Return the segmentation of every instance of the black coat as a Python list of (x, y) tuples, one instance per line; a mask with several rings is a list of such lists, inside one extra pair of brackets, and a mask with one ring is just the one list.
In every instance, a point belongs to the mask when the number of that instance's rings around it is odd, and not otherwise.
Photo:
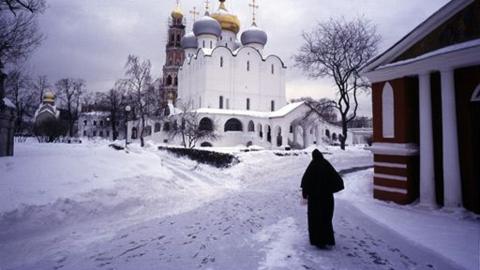
[(338, 173), (328, 161), (324, 159), (322, 154), (318, 150), (314, 150), (313, 154), (313, 159), (307, 168), (303, 176), (301, 185), (302, 189), (302, 196), (308, 200), (308, 219), (310, 243), (317, 246), (334, 245), (335, 243), (332, 221), (334, 209), (334, 202), (333, 193), (340, 191), (344, 188), (343, 181)]

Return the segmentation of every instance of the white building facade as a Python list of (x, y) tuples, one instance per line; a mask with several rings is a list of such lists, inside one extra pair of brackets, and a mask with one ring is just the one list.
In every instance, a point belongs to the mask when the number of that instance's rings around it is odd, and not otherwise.
[[(197, 146), (218, 146), (222, 147), (255, 145), (269, 149), (292, 148), (305, 148), (314, 144), (334, 144), (339, 142), (341, 128), (316, 117), (305, 118), (310, 108), (301, 102), (288, 104), (286, 98), (285, 76), (287, 68), (281, 58), (275, 55), (264, 55), (264, 49), (268, 40), (267, 34), (257, 26), (254, 19), (252, 25), (243, 31), (239, 41), (240, 23), (238, 18), (226, 9), (225, 0), (221, 0), (218, 10), (211, 14), (207, 13), (193, 24), (193, 32), (185, 34), (181, 44), (185, 52), (185, 60), (179, 71), (178, 78), (178, 98), (175, 106), (181, 107), (188, 103), (188, 109), (197, 112), (201, 126), (213, 127), (217, 139), (210, 141), (199, 141)], [(154, 130), (150, 138), (157, 142), (177, 145), (181, 144), (180, 138), (171, 138), (168, 133), (173, 126), (178, 126), (180, 117), (176, 112), (180, 111), (170, 105), (170, 115), (165, 119), (147, 123), (146, 130)], [(140, 132), (138, 122), (129, 122), (128, 137), (134, 140)], [(350, 134), (347, 138), (347, 143), (352, 143)]]

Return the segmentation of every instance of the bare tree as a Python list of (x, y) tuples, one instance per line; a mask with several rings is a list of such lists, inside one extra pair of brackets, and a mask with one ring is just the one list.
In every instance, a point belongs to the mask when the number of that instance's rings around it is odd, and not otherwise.
[(117, 125), (122, 119), (123, 113), (123, 109), (126, 104), (125, 95), (126, 92), (120, 81), (117, 81), (114, 87), (108, 91), (105, 96), (106, 107), (107, 107), (110, 113), (112, 133), (113, 137), (113, 141), (117, 139), (119, 134), (119, 126)]
[(36, 78), (36, 79), (32, 81), (31, 85), (32, 89), (37, 97), (37, 106), (39, 106), (43, 101), (43, 96), (46, 91), (52, 87), (46, 75), (41, 75)]
[(140, 117), (141, 123), (140, 141), (143, 148), (145, 144), (144, 141), (144, 135), (146, 120), (148, 113), (148, 106), (147, 102), (146, 93), (151, 86), (152, 81), (151, 72), (151, 64), (149, 60), (141, 61), (139, 57), (134, 55), (129, 55), (125, 67), (125, 74), (127, 78), (123, 80), (123, 84), (130, 93), (134, 103), (134, 112)]
[(65, 107), (67, 113), (67, 117), (69, 136), (74, 136), (74, 132), (75, 122), (78, 118), (81, 103), (81, 99), (82, 95), (85, 91), (85, 81), (81, 79), (64, 78), (57, 81), (55, 85), (57, 90), (57, 93), (63, 107)]
[(20, 68), (16, 68), (9, 72), (7, 77), (6, 86), (6, 94), (8, 98), (12, 101), (16, 108), (16, 133), (20, 132), (25, 131), (26, 125), (25, 117), (33, 117), (36, 107), (36, 97), (35, 92), (32, 92), (30, 88), (30, 77), (23, 73)]
[(205, 124), (201, 123), (200, 115), (195, 111), (193, 109), (193, 105), (192, 101), (184, 102), (178, 101), (177, 104), (180, 111), (175, 120), (173, 127), (170, 128), (169, 133), (170, 137), (180, 137), (185, 148), (194, 148), (197, 142), (201, 140), (214, 140), (218, 138), (218, 136), (215, 132), (215, 124), (212, 122)]
[(294, 57), (297, 67), (302, 68), (304, 72), (313, 78), (331, 77), (334, 81), (337, 88), (338, 99), (335, 104), (341, 116), (342, 132), (342, 136), (340, 140), (341, 149), (345, 149), (345, 143), (347, 139), (348, 123), (356, 117), (358, 106), (357, 94), (363, 89), (368, 89), (368, 84), (360, 77), (359, 72), (360, 68), (367, 63), (369, 59), (377, 53), (380, 37), (377, 33), (375, 26), (368, 21), (362, 18), (351, 21), (347, 21), (343, 19), (331, 19), (327, 22), (319, 23), (316, 29), (309, 33), (304, 32), (303, 37), (305, 42)]
[(8, 63), (16, 63), (26, 59), (29, 55), (40, 43), (43, 37), (38, 30), (36, 19), (37, 14), (45, 9), (45, 0), (0, 0), (0, 87), (0, 106), (3, 102), (2, 98), (5, 96), (4, 84), (3, 81), (6, 77), (3, 70)]
[(315, 115), (319, 116), (324, 120), (330, 123), (337, 123), (337, 109), (336, 102), (332, 100), (327, 98), (323, 98), (316, 100), (310, 97), (302, 97), (304, 98), (293, 99), (292, 102), (296, 102), (303, 101), (305, 105), (309, 107), (310, 109), (303, 118), (308, 119), (311, 115)]
[(45, 0), (0, 0), (0, 11), (4, 11), (6, 10), (10, 11), (13, 15), (17, 15), (17, 13), (24, 11), (29, 11), (27, 12), (34, 13), (43, 12), (46, 7), (46, 5)]

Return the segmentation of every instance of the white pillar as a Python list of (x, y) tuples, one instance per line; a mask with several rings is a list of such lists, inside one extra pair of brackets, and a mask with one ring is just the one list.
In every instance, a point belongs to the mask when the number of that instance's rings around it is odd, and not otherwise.
[(288, 140), (289, 130), (289, 126), (285, 127), (282, 127), (281, 135), (282, 137), (282, 148), (284, 148), (288, 146)]
[(310, 136), (309, 132), (309, 128), (305, 125), (306, 126), (302, 126), (303, 130), (303, 138), (304, 148), (306, 148), (310, 146), (310, 139), (309, 141)]
[(460, 207), (462, 204), (461, 177), (460, 172), (458, 143), (457, 124), (454, 74), (453, 70), (441, 71), (441, 85), (442, 107), (442, 120), (443, 154), (444, 192), (444, 203), (446, 207)]
[(315, 129), (316, 145), (319, 146), (320, 146), (321, 142), (321, 135), (320, 137), (321, 131), (319, 126), (316, 126)]
[(420, 203), (427, 206), (436, 206), (435, 185), (434, 162), (433, 134), (432, 117), (431, 90), (430, 73), (419, 75), (419, 106), (420, 128)]

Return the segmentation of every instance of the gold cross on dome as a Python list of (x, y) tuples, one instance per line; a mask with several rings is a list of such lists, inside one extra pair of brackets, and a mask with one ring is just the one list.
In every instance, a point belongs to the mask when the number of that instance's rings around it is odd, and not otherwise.
[(209, 11), (209, 0), (205, 0), (204, 5), (205, 3), (205, 13), (207, 14)]
[(252, 0), (252, 3), (248, 6), (252, 8), (252, 24), (255, 25), (256, 25), (256, 11), (259, 7), (260, 6), (256, 4), (256, 0)]
[(196, 8), (194, 5), (193, 10), (189, 11), (191, 12), (189, 13), (193, 15), (193, 20), (195, 23), (196, 19), (196, 16), (200, 14), (197, 10), (196, 12)]

